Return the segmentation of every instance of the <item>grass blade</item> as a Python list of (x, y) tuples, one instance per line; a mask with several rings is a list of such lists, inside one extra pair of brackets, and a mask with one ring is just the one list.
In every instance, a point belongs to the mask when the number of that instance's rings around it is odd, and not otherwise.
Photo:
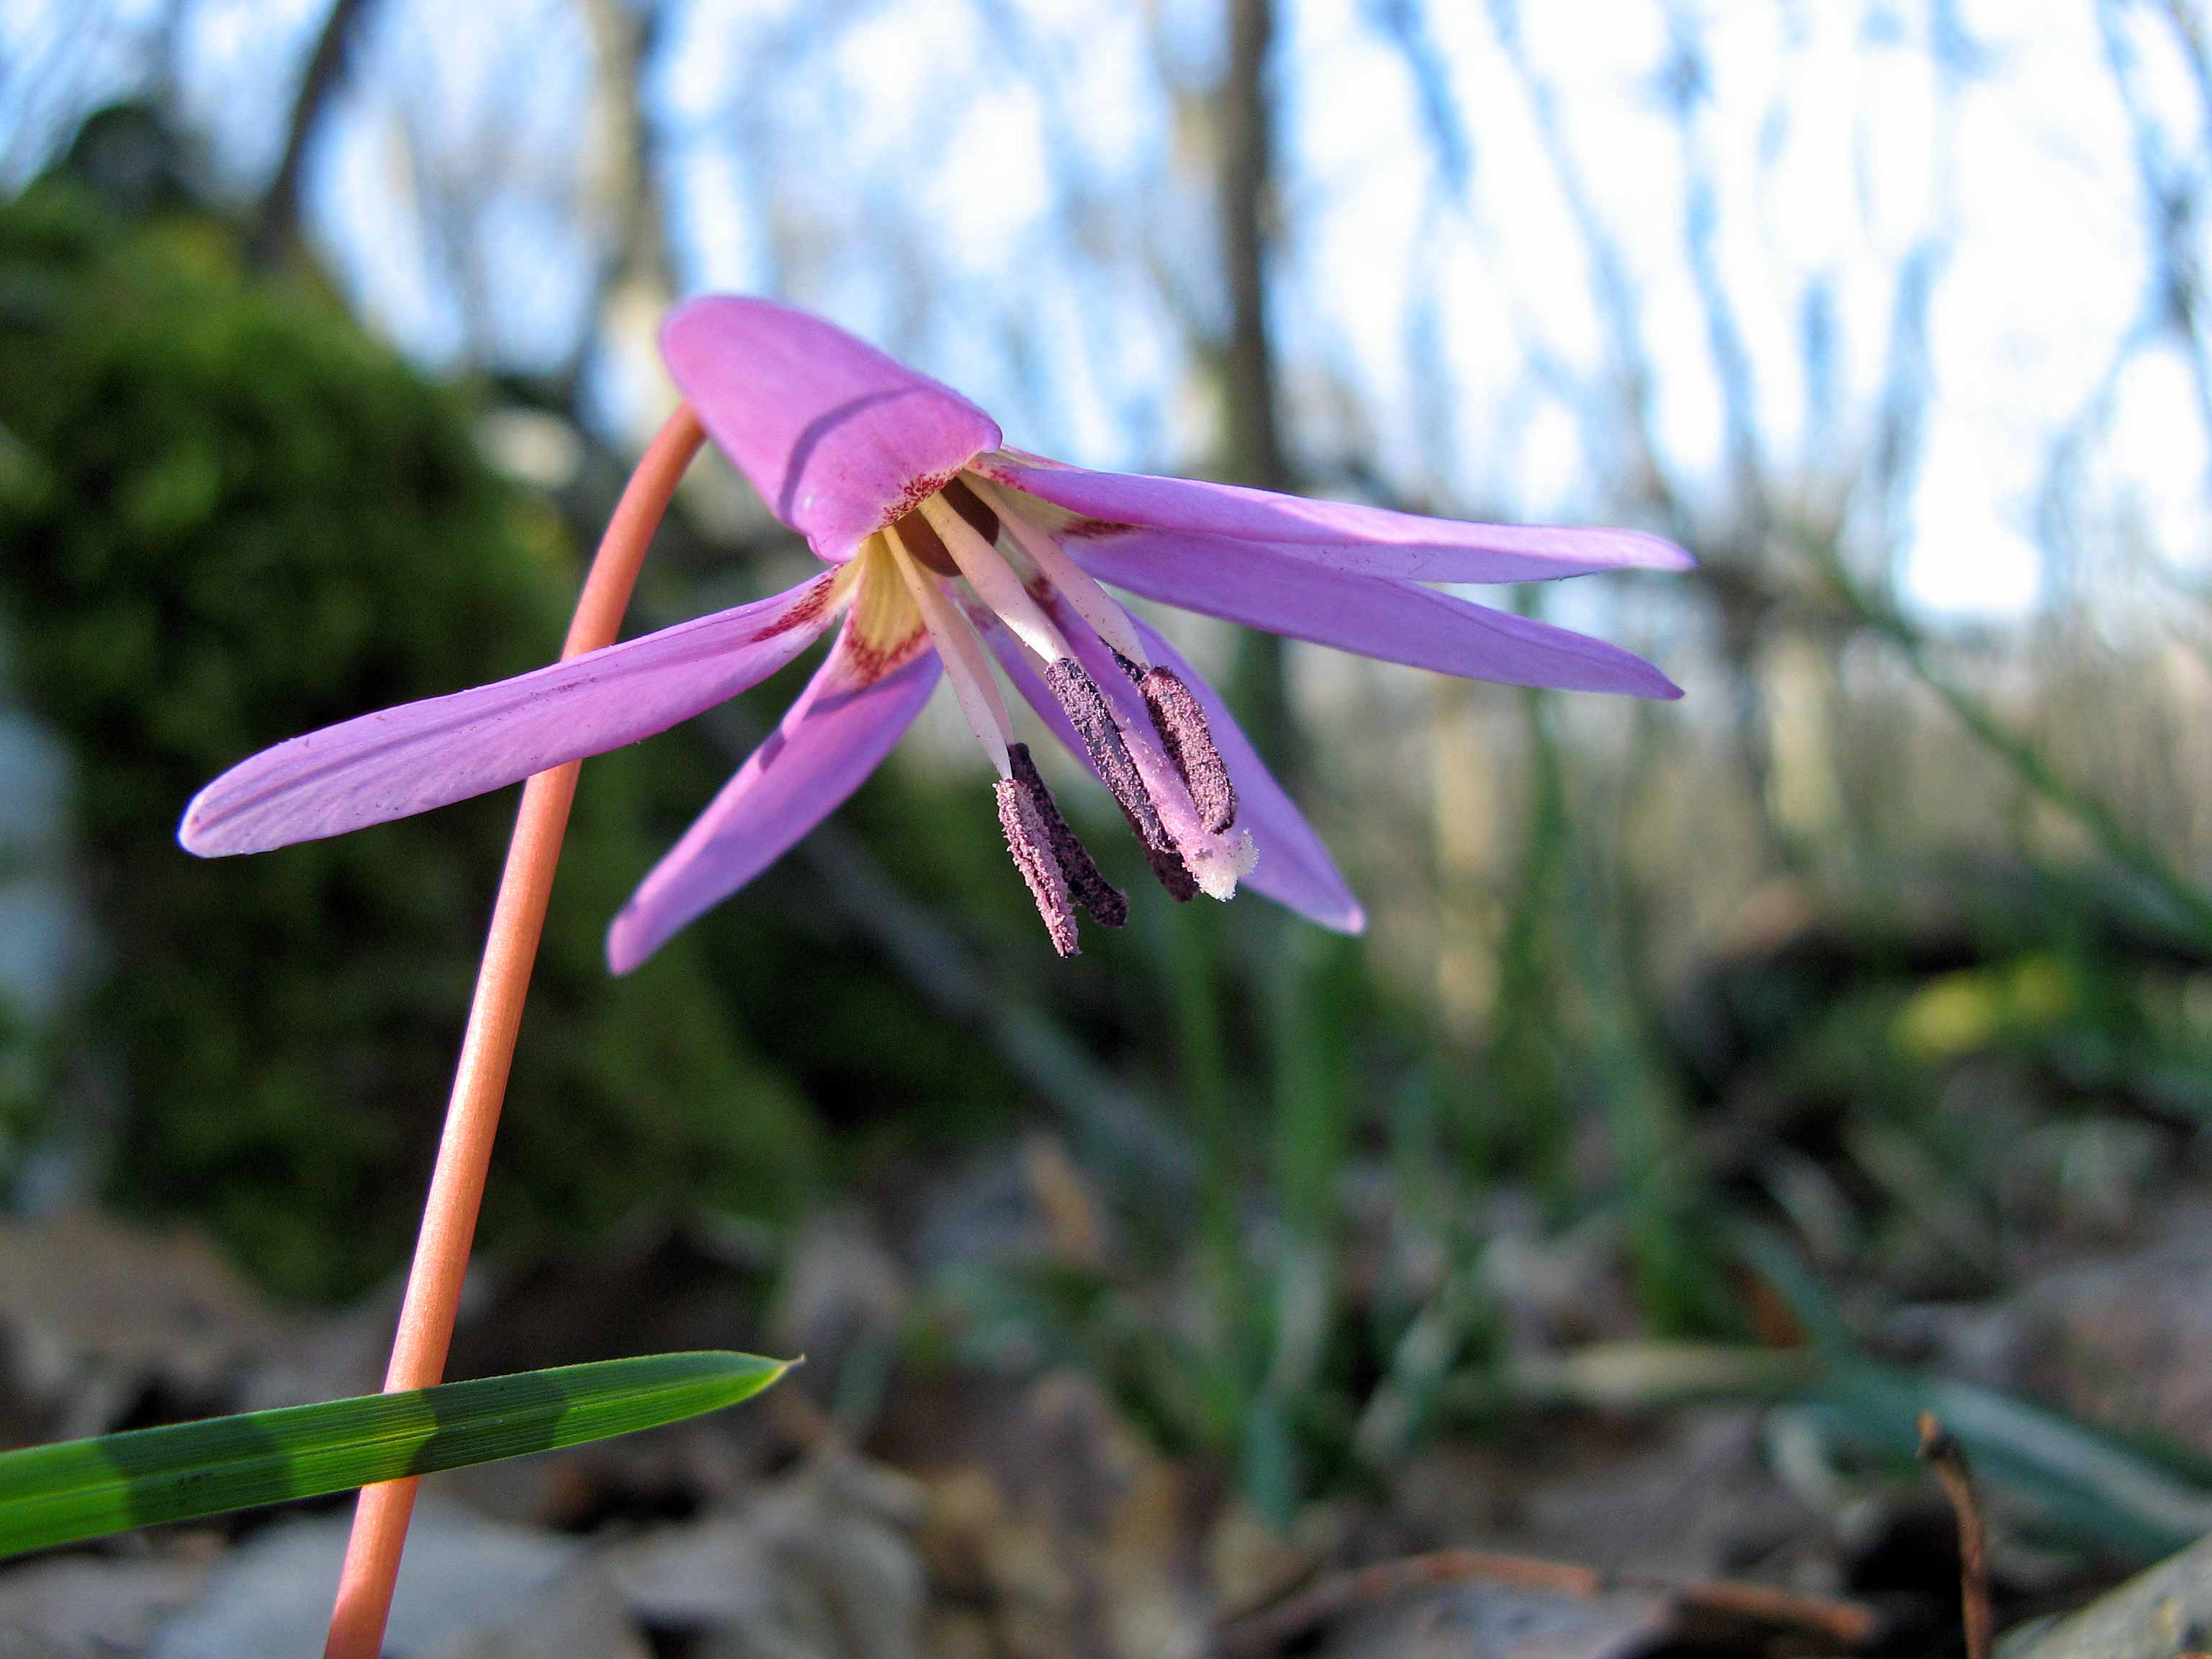
[(1463, 1418), (1479, 1419), (1504, 1408), (1577, 1408), (1610, 1412), (1666, 1410), (1708, 1401), (1756, 1401), (1805, 1413), (1836, 1449), (1900, 1471), (1915, 1469), (1918, 1414), (1930, 1411), (1966, 1450), (1978, 1480), (2005, 1494), (2016, 1516), (2037, 1534), (2136, 1562), (2150, 1562), (2212, 1531), (2212, 1492), (2193, 1459), (2135, 1443), (2057, 1411), (1976, 1384), (1907, 1370), (1851, 1354), (1655, 1342), (1624, 1342), (1514, 1362), (1501, 1376), (1467, 1378), (1452, 1401)]
[(779, 1380), (790, 1363), (734, 1352), (703, 1352), (617, 1359), (210, 1419), (0, 1453), (0, 1558), (135, 1528), (340, 1492), (365, 1485), (578, 1444), (688, 1419), (741, 1401)]
[(2154, 1560), (2212, 1531), (2212, 1494), (2128, 1443), (2066, 1415), (1978, 1385), (1917, 1373), (1860, 1358), (1837, 1364), (1808, 1391), (1805, 1401), (1834, 1437), (1902, 1463), (1918, 1413), (1929, 1410), (1966, 1449), (1978, 1476), (2026, 1505), (2041, 1532), (2140, 1562)]

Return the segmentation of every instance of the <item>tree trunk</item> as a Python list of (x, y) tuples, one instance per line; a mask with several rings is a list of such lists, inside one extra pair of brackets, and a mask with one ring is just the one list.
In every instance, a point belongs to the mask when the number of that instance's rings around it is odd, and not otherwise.
[(333, 0), (294, 97), (279, 163), (264, 192), (248, 245), (248, 258), (254, 266), (267, 270), (288, 262), (302, 246), (302, 187), (307, 150), (343, 82), (348, 57), (374, 9), (374, 0)]
[[(1230, 58), (1218, 100), (1220, 153), (1219, 208), (1231, 321), (1224, 362), (1223, 471), (1233, 481), (1269, 489), (1287, 490), (1293, 483), (1279, 431), (1275, 366), (1269, 329), (1267, 281), (1273, 166), (1273, 108), (1266, 76), (1273, 31), (1273, 0), (1229, 0)], [(1285, 683), (1283, 641), (1272, 635), (1249, 629), (1241, 635), (1233, 679), (1237, 702), (1255, 742), (1288, 782), (1302, 770)]]
[(659, 323), (674, 301), (675, 276), (668, 251), (664, 207), (655, 162), (653, 134), (640, 93), (662, 15), (653, 0), (641, 8), (630, 0), (585, 0), (598, 64), (591, 98), (594, 149), (587, 210), (604, 240), (592, 321), (579, 360), (610, 378), (605, 390), (620, 425), (653, 431), (673, 407), (674, 394), (660, 366), (656, 344)]

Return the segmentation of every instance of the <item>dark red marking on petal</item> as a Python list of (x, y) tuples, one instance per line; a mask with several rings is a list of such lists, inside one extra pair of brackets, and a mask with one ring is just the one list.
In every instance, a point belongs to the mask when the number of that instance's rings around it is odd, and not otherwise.
[(1060, 540), (1088, 540), (1103, 538), (1143, 527), (1126, 523), (1076, 515), (1063, 524), (1055, 526), (1051, 533)]
[(962, 467), (944, 473), (921, 476), (908, 481), (902, 488), (897, 498), (887, 506), (880, 528), (892, 525), (911, 514), (917, 513), (922, 501), (941, 491), (957, 478)]
[(746, 642), (759, 642), (817, 622), (832, 605), (840, 574), (832, 570), (815, 579), (802, 598), (770, 620)]
[(926, 628), (918, 625), (909, 634), (885, 646), (861, 638), (848, 622), (841, 642), (856, 685), (871, 685), (908, 663), (930, 643)]
[(1031, 793), (1018, 780), (1002, 778), (994, 786), (999, 815), (1011, 857), (1028, 887), (1059, 957), (1066, 957), (1079, 954), (1078, 930), (1066, 883)]

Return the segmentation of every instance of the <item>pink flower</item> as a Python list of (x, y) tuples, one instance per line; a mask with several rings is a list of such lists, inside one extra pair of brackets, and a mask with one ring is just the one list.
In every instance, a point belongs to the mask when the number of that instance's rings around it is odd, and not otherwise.
[(1115, 926), (1127, 911), (1061, 817), (1013, 729), (990, 659), (1060, 739), (1108, 785), (1170, 893), (1231, 897), (1240, 880), (1328, 927), (1358, 932), (1364, 915), (1325, 848), (1206, 684), (1163, 638), (1109, 597), (1101, 581), (1171, 605), (1377, 659), (1508, 684), (1674, 698), (1680, 690), (1641, 659), (1598, 641), (1436, 592), (1420, 582), (1510, 582), (1635, 567), (1681, 570), (1692, 561), (1668, 542), (1632, 531), (1489, 526), (1171, 478), (1092, 472), (1007, 448), (994, 421), (963, 398), (811, 315), (761, 300), (712, 296), (681, 307), (662, 333), (669, 368), (712, 438), (828, 568), (793, 590), (504, 681), (365, 716), (272, 747), (217, 778), (190, 805), (179, 840), (203, 856), (259, 851), (423, 811), (648, 736), (752, 687), (836, 627), (832, 650), (782, 721), (645, 881), (611, 927), (610, 964), (627, 972), (686, 923), (748, 883), (858, 787), (915, 718), (943, 672), (998, 775), (997, 802), (1010, 848), (1061, 954), (1075, 950), (1074, 905)]

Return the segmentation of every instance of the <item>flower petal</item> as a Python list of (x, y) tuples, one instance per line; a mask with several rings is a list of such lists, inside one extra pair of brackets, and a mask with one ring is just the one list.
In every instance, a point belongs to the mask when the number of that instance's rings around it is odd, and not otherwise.
[(1673, 699), (1682, 694), (1662, 673), (1631, 653), (1571, 631), (1480, 605), (1404, 580), (1340, 574), (1279, 550), (1252, 543), (1235, 544), (1233, 556), (1212, 556), (1216, 544), (1150, 532), (1103, 535), (1067, 542), (1068, 548), (1098, 579), (1179, 607), (1379, 659), (1499, 683)]
[(997, 425), (966, 398), (811, 314), (758, 299), (709, 295), (682, 305), (665, 321), (659, 343), (670, 372), (717, 445), (750, 480), (778, 518), (803, 533), (819, 557), (846, 561), (866, 536), (915, 507), (982, 451), (1001, 441)]
[(498, 683), (372, 714), (286, 741), (249, 758), (209, 784), (190, 805), (179, 832), (183, 846), (203, 857), (250, 853), (327, 836), (424, 811), (517, 781), (541, 770), (640, 740), (739, 693), (790, 661), (822, 634), (839, 612), (850, 583), (841, 574), (824, 574), (772, 598), (675, 626)]
[(1132, 618), (1152, 659), (1180, 676), (1203, 707), (1214, 742), (1238, 794), (1237, 827), (1249, 830), (1261, 854), (1258, 864), (1245, 878), (1250, 887), (1320, 925), (1342, 933), (1358, 935), (1365, 930), (1365, 913), (1321, 839), (1266, 765), (1215, 690), (1173, 645), (1140, 618)]
[[(1696, 562), (1680, 548), (1658, 536), (1624, 529), (1492, 525), (1431, 518), (1371, 506), (1307, 499), (1231, 485), (1153, 476), (1097, 472), (1002, 451), (976, 461), (975, 471), (1085, 519), (1109, 525), (1185, 532), (1177, 544), (1199, 556), (1201, 538), (1267, 544), (1284, 556), (1304, 559), (1343, 573), (1431, 581), (1498, 583), (1564, 577), (1620, 568), (1687, 569)], [(1235, 546), (1215, 546), (1206, 556), (1230, 557)], [(1066, 533), (1079, 541), (1085, 532), (1079, 525)]]
[[(857, 605), (831, 654), (781, 723), (647, 877), (611, 924), (606, 944), (611, 970), (625, 974), (642, 963), (681, 927), (735, 892), (780, 857), (856, 789), (882, 761), (924, 707), (939, 678), (939, 661), (917, 626), (901, 647), (886, 653), (870, 633), (862, 605)], [(913, 602), (901, 591), (895, 596), (910, 613)], [(879, 594), (878, 603), (886, 613), (896, 605)]]

